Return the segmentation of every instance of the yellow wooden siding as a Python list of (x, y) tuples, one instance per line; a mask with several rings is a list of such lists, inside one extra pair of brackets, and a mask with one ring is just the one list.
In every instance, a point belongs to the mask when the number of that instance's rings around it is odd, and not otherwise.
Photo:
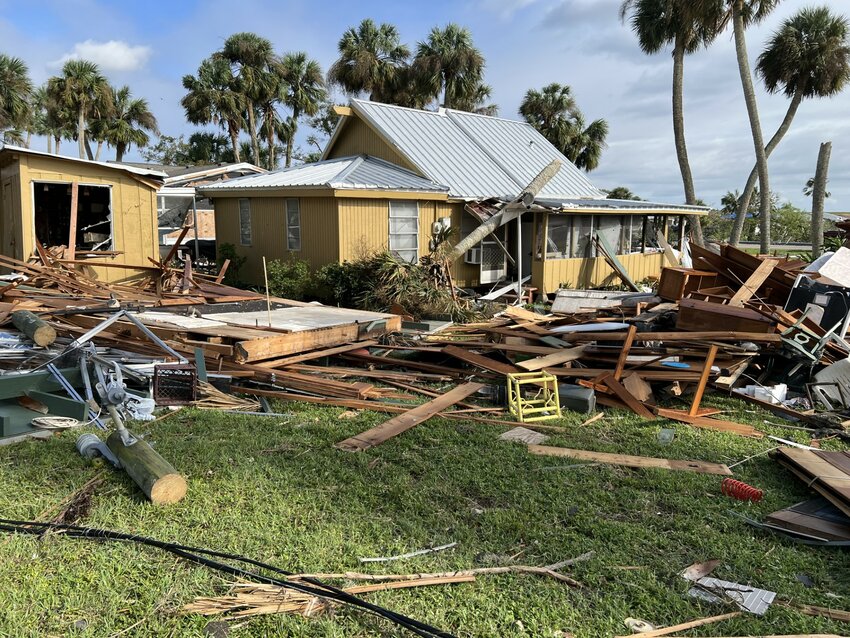
[(252, 238), (250, 247), (241, 245), (239, 218), (239, 198), (215, 198), (215, 219), (217, 244), (219, 248), (224, 244), (233, 244), (238, 255), (248, 257), (238, 276), (248, 283), (259, 284), (263, 281), (262, 256), (266, 257), (267, 261), (291, 258), (305, 260), (315, 269), (327, 263), (337, 262), (340, 258), (338, 238), (339, 231), (336, 200), (331, 197), (303, 197), (299, 199), (301, 229), (301, 251), (288, 251), (286, 237), (286, 198), (276, 197), (250, 197)]
[[(580, 289), (621, 284), (620, 279), (602, 256), (596, 258), (548, 259), (544, 261), (535, 259), (532, 266), (532, 280), (531, 285), (550, 293), (562, 287), (576, 288)], [(626, 269), (633, 281), (637, 282), (650, 277), (658, 277), (664, 264), (664, 255), (659, 253), (620, 255), (616, 257)]]
[[(113, 250), (123, 253), (107, 260), (112, 263), (146, 266), (150, 265), (148, 258), (158, 258), (156, 189), (152, 186), (141, 182), (120, 171), (48, 157), (22, 155), (19, 160), (20, 168), (19, 182), (21, 186), (19, 211), (21, 243), (19, 257), (31, 254), (35, 246), (32, 193), (33, 189), (32, 183), (39, 181), (69, 183), (73, 182), (111, 187), (112, 232)], [(95, 266), (97, 260), (89, 260), (97, 277), (106, 281), (118, 281), (138, 276), (145, 271), (102, 267)]]
[(18, 259), (23, 259), (20, 207), (21, 197), (20, 171), (17, 162), (0, 168), (0, 243), (0, 253)]
[(383, 139), (367, 124), (355, 115), (351, 115), (348, 119), (340, 133), (328, 151), (327, 158), (330, 159), (365, 154), (382, 159), (420, 174), (422, 174), (396, 150)]

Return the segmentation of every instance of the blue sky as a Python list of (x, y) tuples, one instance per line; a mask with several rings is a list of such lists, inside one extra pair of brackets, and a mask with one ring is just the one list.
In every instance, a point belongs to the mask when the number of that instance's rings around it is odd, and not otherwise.
[[(135, 94), (148, 99), (164, 134), (176, 135), (194, 130), (184, 119), (179, 100), (183, 93), (179, 80), (234, 32), (250, 30), (269, 38), (279, 52), (305, 50), (326, 68), (333, 62), (340, 33), (366, 17), (397, 24), (404, 41), (413, 46), (433, 26), (455, 21), (470, 28), (487, 61), (486, 77), (503, 117), (514, 118), (525, 90), (555, 81), (569, 84), (587, 118), (605, 117), (610, 123), (609, 146), (591, 179), (603, 188), (624, 184), (644, 198), (678, 203), (684, 197), (673, 148), (670, 114), (671, 59), (668, 53), (645, 57), (638, 48), (633, 35), (618, 19), (619, 0), (499, 0), (376, 2), (239, 0), (114, 2), (91, 0), (18, 1), (0, 0), (0, 51), (24, 58), (36, 83), (57, 72), (63, 60), (73, 55), (95, 58), (113, 83), (128, 83)], [(730, 32), (725, 34), (710, 49), (688, 57), (685, 70), (685, 117), (690, 156), (699, 196), (715, 205), (727, 190), (741, 189), (753, 162), (753, 151)], [(813, 172), (820, 141), (833, 141), (828, 210), (850, 211), (850, 89), (836, 98), (804, 102), (790, 133), (771, 158), (771, 185), (780, 196), (806, 208), (810, 205), (800, 189)], [(765, 23), (748, 31), (749, 58), (754, 61), (772, 31), (795, 10), (812, 3), (786, 0)], [(784, 97), (768, 95), (759, 87), (759, 103), (766, 140), (781, 120), (788, 103)], [(835, 11), (850, 12), (850, 2), (829, 0)], [(135, 149), (128, 159), (138, 159)]]

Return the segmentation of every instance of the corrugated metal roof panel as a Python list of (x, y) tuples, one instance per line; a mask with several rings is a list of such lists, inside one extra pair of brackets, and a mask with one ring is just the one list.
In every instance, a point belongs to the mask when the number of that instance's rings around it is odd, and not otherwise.
[(157, 170), (145, 169), (133, 166), (111, 162), (104, 162), (78, 158), (62, 155), (47, 153), (5, 143), (0, 140), (0, 151), (4, 150), (10, 152), (34, 155), (50, 158), (82, 163), (104, 167), (115, 170), (119, 170), (128, 173), (146, 177), (154, 177), (160, 180), (167, 177), (167, 173)]
[(449, 118), (445, 111), (425, 111), (352, 99), (357, 112), (370, 122), (392, 144), (430, 179), (449, 186), (451, 195), (458, 197), (475, 199), (496, 196), (512, 196), (518, 194), (520, 189), (514, 180), (481, 150), (480, 146)]
[(562, 162), (562, 168), (542, 191), (543, 196), (563, 198), (602, 198), (604, 193), (592, 185), (588, 178), (531, 126), (524, 122), (478, 115), (449, 109), (434, 111), (419, 110), (354, 99), (352, 104), (356, 111), (376, 128), (382, 135), (427, 176), (450, 187), (450, 194), (457, 197), (479, 199), (494, 197), (511, 198), (519, 194), (543, 168), (556, 158)]
[(274, 171), (266, 174), (246, 176), (202, 187), (200, 190), (213, 192), (217, 191), (284, 188), (289, 187), (316, 187), (387, 190), (404, 190), (434, 192), (446, 192), (447, 188), (383, 160), (367, 156), (356, 156), (322, 161)]

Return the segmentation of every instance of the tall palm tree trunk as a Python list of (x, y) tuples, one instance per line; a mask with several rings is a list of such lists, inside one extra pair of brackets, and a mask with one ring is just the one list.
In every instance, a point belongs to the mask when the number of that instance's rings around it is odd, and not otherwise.
[(99, 162), (102, 151), (103, 146), (103, 142), (102, 140), (98, 140), (94, 158), (97, 162), (98, 160)]
[(123, 156), (126, 150), (126, 145), (120, 142), (116, 144), (116, 157), (115, 162), (123, 162)]
[[(758, 177), (757, 165), (754, 165), (749, 175), (743, 192), (739, 199), (729, 242), (733, 246), (737, 246), (740, 241), (746, 216), (746, 212), (753, 195)], [(791, 101), (781, 124), (764, 149), (768, 158), (788, 131), (803, 98), (803, 87), (798, 87)]]
[(285, 165), (288, 169), (291, 165), (292, 155), (293, 154), (294, 140), (297, 129), (297, 122), (300, 115), (299, 109), (293, 107), (292, 116), (292, 125), (288, 137), (286, 147), (286, 158)]
[(84, 109), (81, 107), (78, 113), (77, 132), (79, 148), (79, 159), (86, 159), (85, 132), (85, 121), (86, 121)]
[(32, 136), (32, 131), (28, 131), (27, 134), (25, 142), (25, 147), (29, 149), (31, 144)]
[(234, 162), (239, 163), (241, 161), (238, 137), (239, 133), (239, 127), (232, 120), (228, 122), (228, 130), (231, 141), (234, 158)]
[(812, 256), (814, 260), (820, 256), (823, 243), (824, 221), (824, 202), (826, 191), (827, 176), (831, 152), (831, 142), (824, 142), (820, 146), (814, 180), (812, 198), (812, 231), (811, 235), (812, 247)]
[(745, 36), (745, 30), (742, 12), (743, 0), (735, 0), (732, 6), (732, 17), (736, 52), (740, 76), (752, 134), (759, 180), (760, 198), (760, 252), (764, 254), (768, 253), (771, 246), (770, 229), (771, 200), (769, 182), (767, 156), (765, 150), (752, 78), (749, 65)]
[(270, 121), (267, 125), (268, 163), (268, 169), (273, 171), (276, 167), (275, 143), (274, 138), (275, 131)]
[(56, 136), (54, 137), (55, 145), (55, 154), (59, 156), (60, 150), (61, 136)]
[[(689, 164), (684, 127), (683, 92), (683, 79), (685, 48), (685, 44), (681, 36), (677, 34), (674, 45), (673, 65), (672, 108), (674, 140), (676, 152), (684, 189), (686, 204), (696, 206), (697, 202), (691, 169)], [(689, 216), (693, 230), (695, 243), (700, 246), (704, 245), (701, 222), (699, 216)]]
[(260, 166), (260, 153), (258, 136), (257, 132), (255, 112), (253, 101), (248, 101), (248, 120), (250, 131), (253, 159), (255, 165)]
[(47, 139), (47, 153), (49, 154), (53, 154), (53, 136), (48, 134)]
[(90, 160), (94, 160), (94, 155), (91, 148), (90, 141), (87, 137), (84, 142), (85, 142), (86, 159)]

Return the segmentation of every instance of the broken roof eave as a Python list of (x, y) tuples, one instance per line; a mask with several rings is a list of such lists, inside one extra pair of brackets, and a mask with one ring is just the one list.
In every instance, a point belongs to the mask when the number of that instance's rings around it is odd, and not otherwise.
[(147, 178), (157, 182), (164, 182), (167, 176), (164, 172), (158, 171), (141, 169), (127, 165), (122, 164), (91, 160), (44, 152), (0, 142), (0, 151), (5, 151), (11, 154), (20, 154), (31, 155), (50, 159), (97, 166), (115, 171), (122, 172), (138, 178)]

